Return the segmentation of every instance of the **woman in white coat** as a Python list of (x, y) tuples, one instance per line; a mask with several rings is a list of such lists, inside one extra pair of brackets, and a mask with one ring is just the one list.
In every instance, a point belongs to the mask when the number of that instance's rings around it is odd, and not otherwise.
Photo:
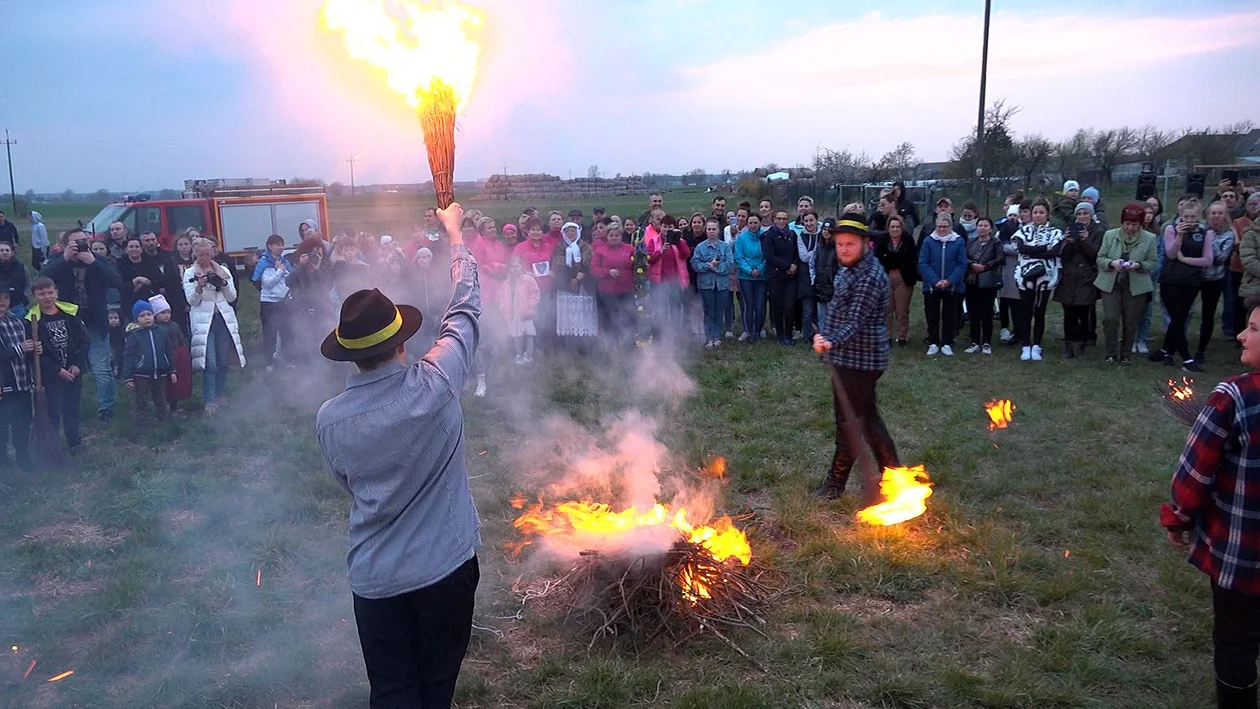
[(230, 304), (237, 296), (230, 273), (226, 267), (214, 261), (214, 243), (204, 238), (197, 238), (193, 243), (194, 262), (184, 273), (184, 291), (190, 307), (191, 341), (191, 356), (194, 369), (203, 370), (203, 400), (208, 413), (213, 413), (216, 408), (215, 399), (224, 395), (230, 358), (230, 349), (235, 346), (241, 367), (245, 366), (245, 358), (240, 338), (235, 312)]

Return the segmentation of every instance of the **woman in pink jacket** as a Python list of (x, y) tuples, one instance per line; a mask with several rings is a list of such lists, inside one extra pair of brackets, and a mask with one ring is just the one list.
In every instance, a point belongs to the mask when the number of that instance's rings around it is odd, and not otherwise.
[(650, 301), (654, 319), (653, 336), (672, 339), (673, 334), (685, 325), (684, 304), (684, 294), (690, 282), (687, 266), (692, 251), (682, 236), (675, 219), (659, 210), (653, 210), (645, 236), (644, 244), (649, 260), (648, 274), (651, 284)]
[(633, 344), (634, 290), (633, 257), (635, 248), (624, 242), (621, 225), (617, 223), (610, 223), (605, 230), (605, 242), (594, 249), (591, 272), (597, 283), (599, 312), (602, 325), (617, 345)]

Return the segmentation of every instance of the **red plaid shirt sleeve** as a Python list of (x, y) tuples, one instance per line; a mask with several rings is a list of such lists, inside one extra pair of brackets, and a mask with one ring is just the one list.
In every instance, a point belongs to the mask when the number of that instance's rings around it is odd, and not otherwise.
[[(1260, 446), (1252, 444), (1252, 429), (1260, 426), (1260, 373), (1251, 373), (1224, 381), (1214, 389), (1194, 424), (1171, 485), (1171, 501), (1161, 508), (1161, 525), (1171, 530), (1189, 530), (1193, 532), (1189, 562), (1210, 576), (1221, 587), (1251, 594), (1260, 594)], [(1260, 444), (1260, 430), (1256, 430), (1256, 443)]]

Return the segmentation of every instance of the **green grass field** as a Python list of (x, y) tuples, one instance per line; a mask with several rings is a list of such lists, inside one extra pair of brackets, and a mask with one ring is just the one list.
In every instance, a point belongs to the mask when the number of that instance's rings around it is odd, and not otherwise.
[[(1153, 391), (1168, 371), (1141, 361), (1126, 369), (1059, 359), (1052, 334), (1061, 331), (1056, 316), (1047, 330), (1047, 362), (1023, 363), (1006, 347), (991, 359), (977, 355), (927, 360), (917, 347), (896, 350), (894, 364), (881, 383), (881, 407), (905, 462), (925, 464), (937, 485), (926, 515), (899, 527), (874, 529), (853, 522), (854, 502), (819, 503), (808, 496), (830, 459), (833, 432), (829, 383), (815, 355), (805, 349), (729, 344), (716, 352), (688, 351), (681, 362), (698, 386), (695, 395), (679, 400), (642, 380), (643, 372), (598, 356), (541, 362), (532, 385), (509, 363), (492, 372), (490, 398), (465, 400), (470, 471), (485, 538), (475, 632), (456, 698), (459, 707), (869, 707), (892, 708), (1197, 707), (1211, 704), (1209, 585), (1164, 540), (1156, 514), (1187, 431), (1161, 412)], [(0, 490), (0, 651), (0, 707), (365, 707), (367, 690), (343, 565), (348, 497), (326, 472), (313, 434), (313, 411), (339, 389), (344, 369), (329, 368), (266, 379), (256, 368), (230, 374), (230, 401), (215, 418), (192, 415), (153, 432), (132, 430), (125, 397), (114, 426), (87, 422), (88, 452), (67, 472), (8, 476)], [(556, 609), (522, 606), (510, 586), (528, 567), (503, 551), (514, 536), (509, 498), (535, 478), (515, 462), (523, 445), (541, 435), (536, 416), (557, 411), (585, 429), (632, 407), (656, 417), (677, 466), (698, 466), (710, 455), (726, 456), (729, 481), (721, 512), (753, 514), (747, 526), (756, 558), (783, 572), (792, 591), (769, 611), (768, 640), (750, 632), (732, 636), (765, 671), (713, 638), (675, 647), (634, 648), (628, 641), (595, 644), (558, 623)], [(982, 403), (993, 397), (1012, 398), (1017, 408), (1011, 429), (989, 433)], [(1202, 387), (1240, 370), (1231, 346), (1214, 343)], [(405, 222), (380, 205), (364, 213), (333, 201), (333, 220)], [(45, 209), (50, 229), (80, 215)], [(535, 393), (500, 399), (503, 388)], [(69, 669), (75, 674), (55, 684), (46, 680)], [(911, 336), (924, 332), (920, 315)]]

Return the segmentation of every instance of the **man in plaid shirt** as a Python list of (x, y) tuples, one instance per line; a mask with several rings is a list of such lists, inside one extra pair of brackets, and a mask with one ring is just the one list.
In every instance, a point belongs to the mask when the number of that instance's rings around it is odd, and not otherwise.
[(895, 446), (877, 408), (876, 385), (889, 363), (890, 353), (886, 324), (890, 287), (887, 275), (869, 247), (869, 232), (860, 214), (848, 213), (828, 230), (833, 234), (838, 263), (834, 282), (834, 293), (828, 307), (821, 332), (814, 336), (814, 347), (829, 366), (833, 389), (833, 403), (836, 426), (835, 451), (831, 467), (822, 485), (814, 494), (825, 499), (838, 499), (843, 493), (852, 467), (859, 453), (844, 429), (848, 420), (840, 398), (846, 393), (854, 415), (881, 468), (900, 466)]
[(1218, 706), (1257, 708), (1257, 658), (1260, 651), (1260, 447), (1252, 448), (1260, 429), (1260, 309), (1252, 309), (1247, 328), (1236, 337), (1242, 345), (1241, 361), (1256, 371), (1225, 380), (1213, 390), (1194, 425), (1172, 482), (1171, 501), (1162, 505), (1160, 517), (1171, 544), (1189, 551), (1189, 562), (1211, 577), (1214, 615), (1213, 640)]
[(17, 464), (22, 470), (31, 468), (28, 447), (32, 417), (32, 403), (31, 398), (32, 380), (30, 367), (31, 353), (41, 351), (31, 338), (26, 321), (10, 310), (10, 294), (7, 284), (0, 282), (0, 471), (8, 467), (7, 455), (4, 451), (11, 439), (15, 451)]

